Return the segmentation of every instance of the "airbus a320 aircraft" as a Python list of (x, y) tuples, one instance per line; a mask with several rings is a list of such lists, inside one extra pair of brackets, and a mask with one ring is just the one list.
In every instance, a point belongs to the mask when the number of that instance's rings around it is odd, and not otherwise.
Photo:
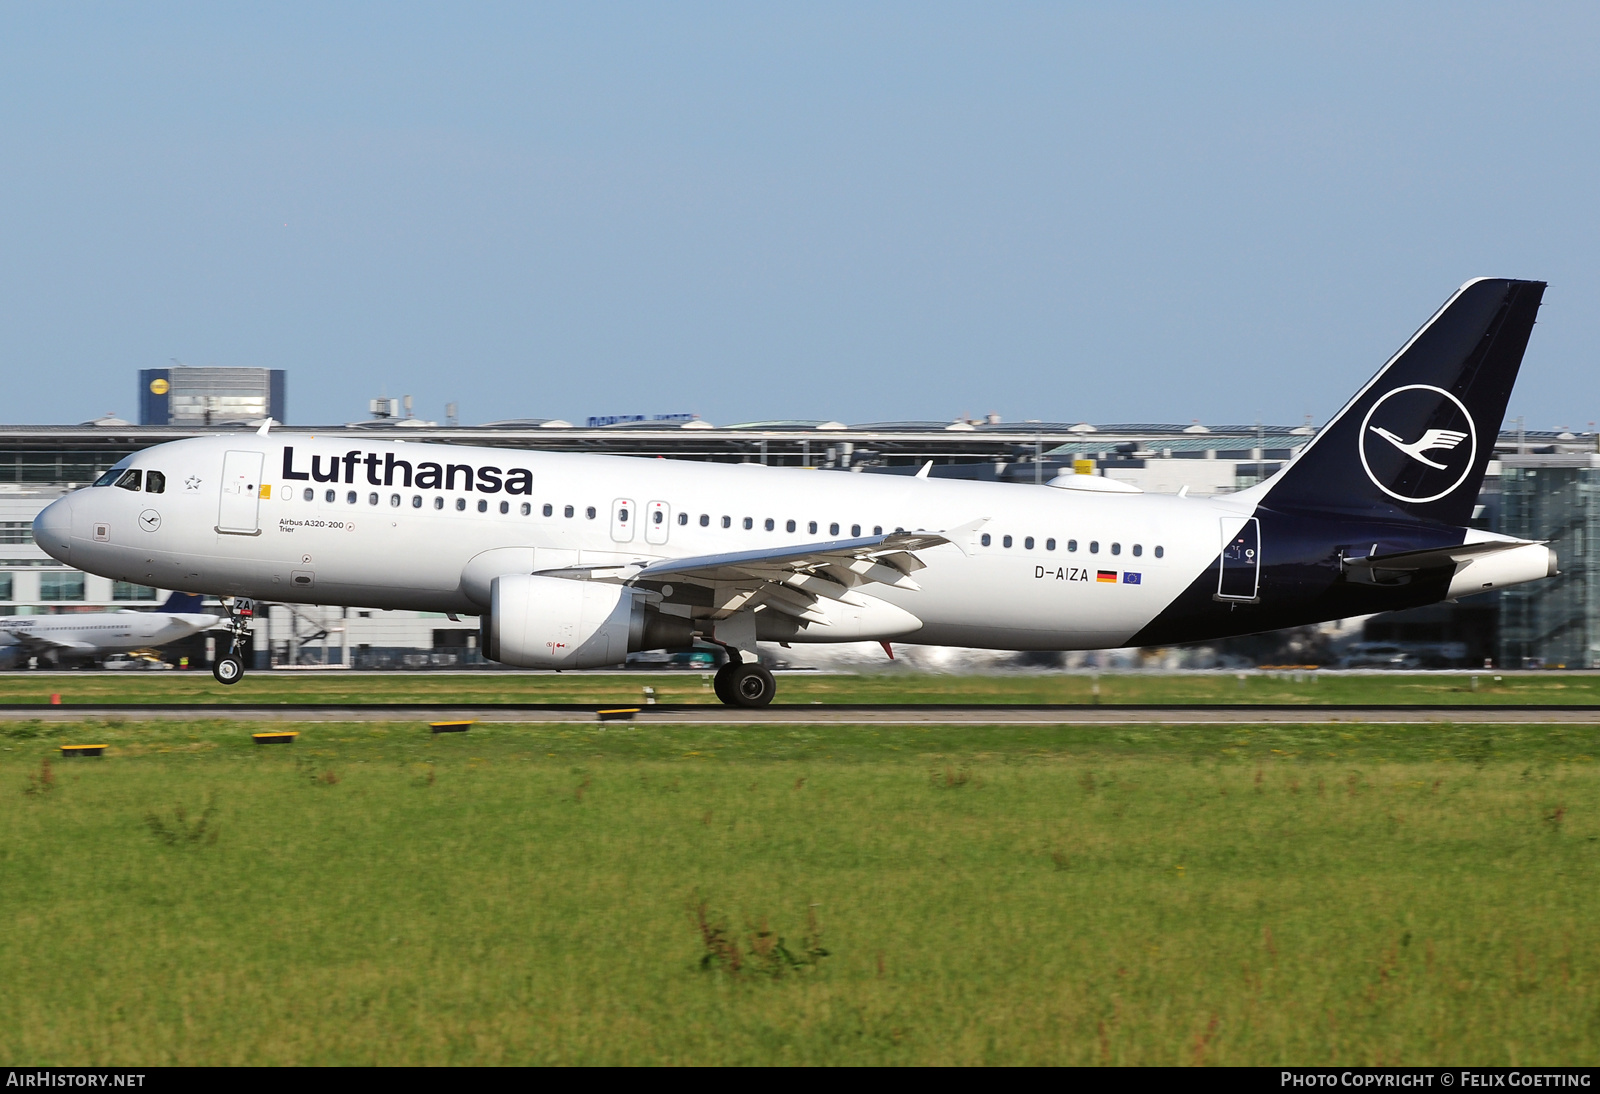
[[(57, 560), (111, 578), (232, 597), (234, 646), (214, 667), (217, 680), (231, 684), (243, 674), (238, 648), (254, 599), (479, 614), (485, 655), (509, 665), (563, 669), (617, 665), (633, 650), (687, 648), (697, 639), (725, 646), (731, 659), (715, 678), (722, 702), (755, 707), (773, 700), (774, 678), (755, 661), (756, 642), (895, 641), (1010, 649), (1067, 650), (1182, 643), (1411, 607), (1553, 575), (1557, 559), (1545, 545), (1466, 528), (1543, 294), (1544, 282), (1480, 278), (1462, 287), (1279, 473), (1247, 491), (1209, 498), (1146, 494), (1098, 476), (1065, 476), (1043, 487), (899, 477), (593, 455), (550, 454), (392, 441), (341, 451), (315, 435), (283, 432), (181, 440), (134, 453), (93, 485), (54, 502), (34, 522), (35, 541)], [(150, 494), (150, 476), (177, 489)]]

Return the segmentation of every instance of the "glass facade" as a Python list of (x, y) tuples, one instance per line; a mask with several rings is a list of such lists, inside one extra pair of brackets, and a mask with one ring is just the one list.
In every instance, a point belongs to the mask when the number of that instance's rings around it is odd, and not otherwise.
[(82, 572), (72, 571), (46, 572), (40, 574), (40, 600), (45, 602), (58, 601), (84, 601), (86, 597), (85, 590), (85, 576)]
[(148, 601), (156, 599), (156, 590), (152, 587), (132, 583), (124, 581), (114, 581), (112, 588), (112, 601)]
[(1505, 668), (1543, 667), (1600, 668), (1600, 568), (1587, 553), (1600, 543), (1600, 471), (1587, 457), (1569, 460), (1545, 456), (1507, 459), (1507, 464), (1526, 462), (1537, 466), (1505, 466), (1501, 476), (1501, 532), (1521, 538), (1546, 541), (1558, 556), (1560, 575), (1502, 591), (1499, 664)]

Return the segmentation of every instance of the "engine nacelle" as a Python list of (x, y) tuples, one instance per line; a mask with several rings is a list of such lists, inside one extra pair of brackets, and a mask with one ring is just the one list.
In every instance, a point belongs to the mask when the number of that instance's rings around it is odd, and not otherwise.
[(490, 609), (483, 623), (483, 651), (490, 659), (514, 666), (565, 669), (604, 667), (622, 663), (629, 652), (646, 649), (687, 648), (694, 642), (690, 621), (666, 617), (648, 609), (639, 593), (617, 584), (512, 573), (494, 578), (490, 584)]

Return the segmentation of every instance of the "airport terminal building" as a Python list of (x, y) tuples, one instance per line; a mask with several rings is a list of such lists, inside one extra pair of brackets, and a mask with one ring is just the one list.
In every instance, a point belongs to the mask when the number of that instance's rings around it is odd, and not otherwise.
[[(837, 473), (912, 475), (931, 460), (931, 476), (1046, 485), (1059, 474), (1091, 471), (1157, 493), (1217, 494), (1243, 489), (1272, 474), (1315, 434), (1312, 426), (1113, 424), (979, 421), (866, 423), (775, 421), (719, 426), (682, 416), (572, 424), (543, 418), (442, 425), (399, 415), (398, 401), (374, 400), (371, 420), (314, 428), (319, 437), (348, 437), (354, 444), (378, 434), (413, 440), (534, 450), (807, 467)], [(1448, 650), (1461, 664), (1493, 659), (1500, 667), (1600, 667), (1600, 574), (1586, 555), (1600, 535), (1600, 439), (1594, 434), (1510, 431), (1499, 436), (1474, 522), (1485, 528), (1550, 543), (1560, 557), (1560, 576), (1494, 594), (1369, 620), (1365, 637), (1420, 649)], [(88, 575), (57, 564), (32, 543), (31, 521), (44, 506), (64, 493), (87, 485), (121, 458), (145, 447), (187, 437), (253, 429), (267, 413), (282, 421), (285, 385), (282, 371), (259, 369), (172, 369), (141, 372), (141, 424), (110, 417), (71, 426), (0, 426), (0, 616), (154, 606), (165, 591)], [(277, 605), (255, 625), (256, 666), (296, 664), (415, 667), (476, 662), (476, 621), (417, 613)]]

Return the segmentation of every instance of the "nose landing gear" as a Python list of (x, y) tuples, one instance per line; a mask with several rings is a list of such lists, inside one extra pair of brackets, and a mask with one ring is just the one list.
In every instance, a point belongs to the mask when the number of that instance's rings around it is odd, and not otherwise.
[(245, 669), (242, 657), (243, 639), (248, 630), (255, 611), (255, 602), (246, 598), (234, 598), (227, 605), (230, 613), (227, 625), (230, 634), (227, 651), (213, 663), (213, 676), (222, 685), (231, 685), (243, 678)]

